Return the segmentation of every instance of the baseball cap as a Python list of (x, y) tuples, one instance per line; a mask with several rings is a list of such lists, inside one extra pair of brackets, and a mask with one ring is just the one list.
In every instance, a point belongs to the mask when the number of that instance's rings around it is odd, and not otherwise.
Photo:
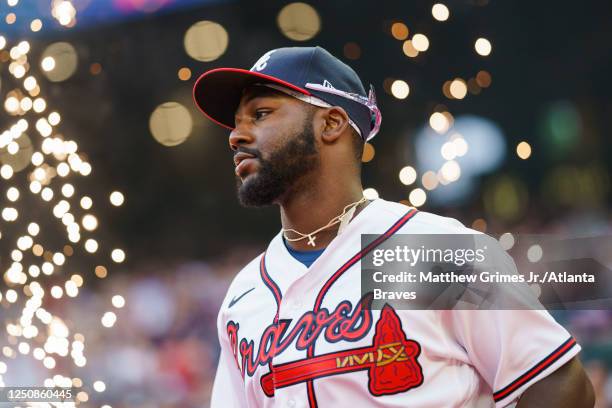
[[(373, 86), (367, 94), (361, 81), (353, 69), (335, 57), (322, 47), (316, 47), (289, 47), (270, 50), (260, 57), (250, 70), (235, 68), (218, 68), (207, 71), (198, 78), (193, 89), (194, 101), (201, 111), (210, 119), (220, 125), (229, 129), (234, 129), (234, 116), (240, 102), (243, 90), (252, 85), (265, 85), (281, 90), (302, 100), (321, 106), (341, 106), (347, 113), (352, 123), (365, 142), (378, 134), (382, 118), (377, 105)], [(330, 105), (322, 105), (316, 101), (322, 101)]]

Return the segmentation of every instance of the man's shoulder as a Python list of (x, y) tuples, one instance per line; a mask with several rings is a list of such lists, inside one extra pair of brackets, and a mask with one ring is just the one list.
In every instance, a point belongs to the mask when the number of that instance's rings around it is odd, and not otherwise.
[(264, 252), (255, 257), (240, 269), (240, 270), (236, 275), (230, 287), (247, 283), (254, 281), (259, 281), (260, 267), (260, 263)]
[[(444, 234), (477, 234), (478, 232), (464, 226), (461, 222), (456, 219), (439, 215), (433, 213), (421, 211), (416, 211), (413, 217), (401, 227), (398, 233)], [(398, 219), (409, 212), (414, 209), (403, 204), (384, 200), (380, 200), (380, 207), (387, 217)]]
[(227, 308), (232, 301), (233, 295), (244, 290), (248, 290), (248, 289), (258, 285), (260, 281), (259, 270), (261, 260), (263, 253), (254, 258), (243, 267), (234, 277), (228, 289), (224, 300), (222, 304), (221, 309)]

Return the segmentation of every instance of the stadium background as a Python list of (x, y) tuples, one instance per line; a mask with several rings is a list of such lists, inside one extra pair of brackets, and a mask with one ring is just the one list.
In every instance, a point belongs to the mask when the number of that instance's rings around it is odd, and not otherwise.
[[(5, 44), (0, 52), (1, 131), (26, 118), (29, 128), (2, 135), (0, 146), (0, 188), (2, 192), (0, 314), (0, 375), (5, 385), (74, 384), (80, 391), (79, 400), (87, 406), (136, 407), (207, 406), (218, 352), (215, 322), (217, 310), (232, 276), (251, 258), (261, 252), (280, 226), (276, 209), (242, 209), (238, 204), (227, 132), (205, 121), (191, 101), (191, 86), (201, 72), (219, 66), (249, 67), (267, 50), (283, 46), (321, 45), (356, 69), (364, 82), (374, 84), (383, 116), (382, 129), (364, 155), (363, 175), (367, 193), (460, 219), (464, 224), (491, 234), (548, 233), (569, 236), (602, 236), (596, 249), (608, 256), (599, 260), (610, 266), (610, 159), (612, 151), (607, 120), (612, 114), (610, 75), (612, 71), (611, 8), (603, 2), (507, 2), (483, 0), (436, 2), (310, 1), (306, 4), (283, 1), (92, 0), (54, 1), (1, 0), (0, 33)], [(612, 314), (608, 309), (557, 313), (583, 346), (583, 356), (598, 394), (598, 407), (612, 406)], [(38, 309), (25, 301), (41, 289), (45, 294)], [(30, 324), (20, 320), (27, 308), (34, 317)], [(25, 327), (37, 323), (37, 333)], [(80, 223), (79, 233), (69, 229)]]

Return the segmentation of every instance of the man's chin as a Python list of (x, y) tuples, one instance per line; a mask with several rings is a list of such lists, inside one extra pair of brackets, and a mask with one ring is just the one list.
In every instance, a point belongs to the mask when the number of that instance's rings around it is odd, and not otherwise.
[(245, 207), (263, 207), (272, 205), (280, 195), (278, 191), (271, 185), (262, 182), (257, 176), (257, 174), (250, 174), (243, 179), (238, 181), (238, 186), (237, 193), (240, 204)]

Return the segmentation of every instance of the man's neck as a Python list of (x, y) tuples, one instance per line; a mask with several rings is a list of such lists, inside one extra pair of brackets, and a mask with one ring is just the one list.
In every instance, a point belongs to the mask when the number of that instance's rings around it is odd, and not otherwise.
[[(301, 189), (293, 192), (290, 197), (282, 202), (280, 206), (282, 229), (293, 229), (304, 234), (308, 234), (324, 226), (331, 220), (341, 214), (344, 208), (348, 205), (359, 201), (364, 195), (359, 179), (346, 184), (336, 183), (325, 186), (314, 186), (308, 189)], [(315, 246), (310, 245), (308, 238), (296, 241), (288, 241), (288, 245), (297, 250), (309, 250), (325, 248), (337, 235), (339, 223), (329, 228), (319, 232), (314, 240)], [(355, 215), (366, 206), (367, 202), (357, 206)], [(299, 238), (297, 234), (288, 231), (287, 236), (291, 238)]]

